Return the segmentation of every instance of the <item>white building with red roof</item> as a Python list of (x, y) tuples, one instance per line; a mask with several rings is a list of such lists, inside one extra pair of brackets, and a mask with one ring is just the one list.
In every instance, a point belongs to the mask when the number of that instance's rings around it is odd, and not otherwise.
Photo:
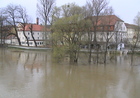
[[(126, 34), (127, 36), (127, 29), (125, 24), (123, 20), (122, 20), (118, 17), (115, 15), (107, 15), (103, 16), (93, 16), (86, 18), (89, 19), (92, 21), (93, 27), (94, 28), (92, 28), (90, 33), (92, 33), (92, 41), (94, 41), (94, 33), (96, 33), (97, 42), (101, 45), (101, 44), (104, 45), (105, 45), (105, 44), (107, 41), (108, 39), (108, 43), (109, 45), (112, 44), (118, 44), (126, 41), (127, 39)], [(88, 34), (86, 34), (82, 37), (83, 41), (84, 39), (87, 40), (86, 38), (88, 38)], [(96, 22), (97, 20), (97, 24)]]
[[(45, 44), (46, 38), (49, 38), (50, 32), (49, 26), (48, 25), (46, 31), (47, 35), (46, 33), (47, 36), (45, 38), (45, 34), (44, 30), (45, 32), (45, 27), (43, 25), (39, 25), (38, 21), (38, 19), (36, 24), (25, 24), (25, 25), (21, 23), (18, 25), (18, 35), (20, 39), (22, 47), (23, 46), (28, 46), (27, 41), (28, 38), (29, 45), (30, 46), (35, 46), (35, 44), (34, 39), (36, 42), (37, 46), (44, 46)], [(27, 38), (25, 37), (26, 35), (27, 37)]]
[[(123, 20), (122, 20), (118, 17), (115, 15), (107, 15), (105, 16), (98, 16), (97, 25), (96, 24), (97, 39), (100, 43), (100, 41), (105, 41), (106, 43), (106, 39), (107, 35), (105, 34), (109, 33), (108, 37), (111, 37), (110, 41), (111, 39), (111, 41), (115, 41), (117, 37), (119, 42), (120, 41), (125, 38), (126, 32), (127, 34), (127, 29), (125, 24)], [(93, 17), (89, 17), (92, 21), (93, 23), (94, 25), (97, 18), (96, 16), (91, 16)], [(94, 26), (92, 29), (93, 33), (94, 31)], [(93, 36), (92, 38), (94, 38)], [(94, 34), (93, 35), (94, 37)]]

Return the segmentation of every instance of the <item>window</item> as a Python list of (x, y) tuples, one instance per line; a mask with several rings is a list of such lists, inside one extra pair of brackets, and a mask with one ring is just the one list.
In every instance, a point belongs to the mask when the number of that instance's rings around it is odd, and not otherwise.
[(124, 29), (125, 31), (125, 26)]
[(32, 45), (32, 42), (29, 42), (30, 45)]
[(101, 36), (100, 41), (103, 41), (103, 37), (102, 38)]

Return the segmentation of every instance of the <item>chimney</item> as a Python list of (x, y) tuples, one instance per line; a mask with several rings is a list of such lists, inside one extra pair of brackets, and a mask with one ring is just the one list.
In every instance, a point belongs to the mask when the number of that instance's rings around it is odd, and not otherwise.
[(39, 18), (37, 16), (36, 20), (36, 24), (39, 25)]

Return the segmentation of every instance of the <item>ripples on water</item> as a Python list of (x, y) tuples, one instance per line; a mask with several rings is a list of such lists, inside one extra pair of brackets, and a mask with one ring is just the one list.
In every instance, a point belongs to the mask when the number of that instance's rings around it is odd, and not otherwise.
[(140, 67), (139, 56), (135, 56), (134, 63), (132, 67), (131, 65), (130, 56), (127, 55), (123, 56), (117, 56), (116, 61), (117, 62), (113, 61), (109, 62), (106, 66), (102, 64), (97, 65), (95, 64), (88, 65), (85, 55), (83, 53), (82, 55), (78, 65), (69, 65), (67, 59), (62, 63), (53, 63), (51, 59), (52, 59), (50, 50), (46, 52), (36, 51), (19, 50), (11, 49), (0, 49), (0, 98), (140, 98)]

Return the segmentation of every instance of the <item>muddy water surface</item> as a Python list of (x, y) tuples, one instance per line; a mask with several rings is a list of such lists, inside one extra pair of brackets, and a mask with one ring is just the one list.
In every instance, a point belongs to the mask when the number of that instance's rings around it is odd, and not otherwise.
[(95, 64), (89, 65), (85, 61), (86, 58), (81, 58), (78, 65), (69, 65), (65, 59), (65, 63), (53, 63), (51, 59), (51, 52), (49, 51), (29, 51), (25, 50), (5, 49), (0, 49), (0, 98), (140, 98), (140, 62), (139, 60), (140, 56), (136, 56), (134, 60), (135, 60), (133, 66), (131, 65), (130, 56), (127, 55), (123, 56), (117, 56), (116, 61), (116, 62), (113, 61), (107, 64), (106, 66), (102, 64), (97, 65)]

